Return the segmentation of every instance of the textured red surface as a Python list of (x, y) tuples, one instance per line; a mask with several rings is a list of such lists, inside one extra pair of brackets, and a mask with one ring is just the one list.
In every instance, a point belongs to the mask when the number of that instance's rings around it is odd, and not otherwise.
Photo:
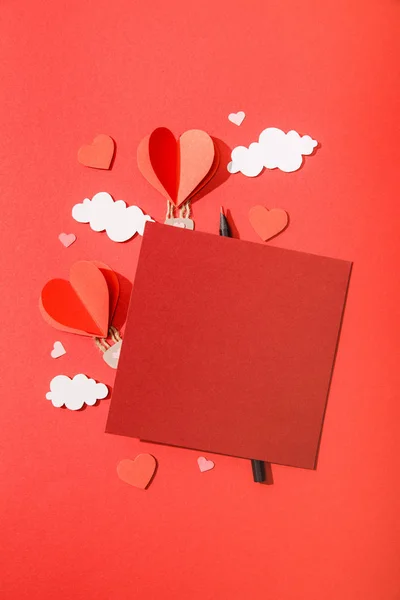
[[(256, 1), (187, 3), (176, 0), (136, 4), (127, 0), (92, 0), (63, 2), (7, 0), (1, 5), (0, 36), (0, 191), (2, 343), (0, 445), (0, 583), (2, 600), (128, 600), (132, 599), (193, 600), (294, 600), (398, 600), (400, 587), (398, 565), (400, 535), (398, 513), (400, 459), (398, 338), (399, 330), (398, 73), (400, 4), (394, 0)], [(231, 147), (253, 142), (267, 125), (311, 135), (322, 145), (298, 173), (265, 172), (254, 180), (236, 174), (193, 204), (197, 230), (217, 233), (220, 204), (230, 210), (241, 239), (259, 241), (247, 218), (249, 208), (256, 204), (284, 208), (290, 215), (290, 227), (269, 244), (354, 261), (349, 298), (325, 423), (317, 471), (274, 467), (274, 486), (253, 485), (248, 461), (214, 455), (215, 468), (206, 474), (198, 471), (197, 452), (143, 443), (103, 433), (110, 401), (77, 413), (55, 408), (44, 398), (53, 375), (84, 373), (112, 386), (114, 375), (89, 339), (53, 331), (41, 318), (37, 305), (41, 286), (52, 277), (66, 278), (74, 260), (101, 260), (129, 279), (136, 263), (141, 240), (118, 244), (70, 218), (72, 205), (102, 190), (139, 206), (159, 221), (165, 216), (164, 202), (137, 171), (135, 154), (139, 141), (155, 127), (168, 126), (176, 135), (198, 126)], [(144, 452), (156, 455), (158, 470), (147, 491), (136, 490), (120, 481), (116, 473), (117, 462)], [(112, 136), (118, 145), (112, 171), (87, 170), (77, 162), (77, 149), (101, 132)], [(56, 339), (61, 339), (68, 353), (55, 361), (48, 356)], [(57, 240), (60, 232), (75, 232), (78, 240), (67, 249)], [(242, 109), (248, 114), (240, 128), (228, 122), (227, 115)]]
[[(119, 366), (106, 428), (107, 432), (193, 449), (305, 468), (315, 467), (327, 397), (351, 267), (349, 262), (250, 243), (176, 228), (156, 223), (148, 223), (145, 231), (130, 304)], [(185, 324), (183, 314), (190, 316)]]

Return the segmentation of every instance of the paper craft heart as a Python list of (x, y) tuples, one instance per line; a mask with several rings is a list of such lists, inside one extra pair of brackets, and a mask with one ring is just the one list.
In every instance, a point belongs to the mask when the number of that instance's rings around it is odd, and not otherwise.
[(230, 113), (228, 116), (228, 120), (235, 124), (235, 125), (240, 126), (242, 123), (246, 115), (245, 114), (243, 111), (240, 111), (236, 113)]
[(138, 168), (151, 185), (165, 197), (178, 207), (207, 183), (215, 173), (218, 166), (219, 159), (212, 139), (206, 132), (199, 130), (190, 130), (183, 133), (177, 141), (171, 131), (166, 128), (157, 128), (140, 142), (137, 154)]
[(252, 226), (256, 232), (261, 238), (262, 240), (266, 241), (272, 238), (284, 230), (288, 223), (288, 214), (282, 209), (276, 208), (269, 210), (263, 206), (258, 205), (251, 208), (249, 212), (249, 219)]
[(197, 460), (199, 468), (201, 472), (205, 472), (210, 470), (214, 468), (215, 465), (213, 461), (209, 460), (208, 460), (204, 457), (199, 457)]
[(149, 454), (139, 454), (134, 460), (124, 459), (117, 465), (117, 474), (121, 480), (135, 487), (142, 489), (146, 489), (148, 486), (155, 472), (157, 464), (155, 458)]
[(96, 136), (91, 144), (83, 145), (78, 152), (78, 162), (85, 166), (100, 169), (109, 169), (114, 155), (115, 145), (114, 141), (109, 135), (101, 134)]
[(44, 319), (55, 328), (77, 334), (91, 336), (107, 337), (109, 326), (119, 297), (119, 283), (116, 274), (105, 264), (98, 262), (80, 261), (71, 265), (70, 274), (70, 281), (59, 279), (50, 280), (44, 287), (41, 294), (39, 306)]
[(64, 347), (60, 341), (56, 341), (53, 345), (53, 349), (50, 354), (52, 358), (58, 358), (66, 354), (66, 351)]
[(72, 233), (71, 234), (61, 233), (58, 237), (61, 243), (66, 247), (68, 247), (73, 244), (76, 240), (76, 236)]
[(99, 261), (91, 261), (100, 271), (105, 279), (107, 284), (109, 295), (109, 321), (111, 324), (118, 301), (119, 295), (119, 281), (117, 276), (115, 272), (107, 265)]

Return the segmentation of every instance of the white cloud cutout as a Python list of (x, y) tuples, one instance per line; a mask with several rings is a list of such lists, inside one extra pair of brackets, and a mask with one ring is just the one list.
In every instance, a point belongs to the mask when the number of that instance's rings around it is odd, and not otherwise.
[(92, 230), (99, 232), (105, 230), (108, 236), (112, 241), (119, 242), (127, 241), (137, 233), (143, 235), (144, 228), (146, 221), (153, 221), (150, 216), (144, 214), (138, 206), (131, 206), (127, 207), (125, 202), (121, 200), (114, 201), (111, 195), (106, 192), (99, 192), (92, 197), (91, 201), (88, 197), (81, 203), (74, 205), (72, 212), (72, 217), (77, 221), (81, 223), (89, 223)]
[(68, 376), (62, 375), (55, 376), (50, 383), (50, 392), (46, 392), (46, 398), (51, 401), (54, 407), (61, 407), (65, 405), (69, 410), (78, 410), (82, 408), (84, 404), (92, 406), (100, 399), (104, 399), (108, 394), (108, 389), (105, 384), (99, 383), (83, 374), (77, 374), (71, 380)]
[(227, 166), (228, 172), (233, 173), (240, 172), (249, 177), (254, 177), (261, 173), (264, 167), (271, 169), (277, 168), (285, 172), (293, 172), (301, 167), (303, 160), (303, 155), (311, 155), (318, 142), (307, 135), (301, 136), (295, 131), (291, 130), (286, 134), (280, 129), (271, 127), (262, 131), (259, 137), (259, 141), (252, 143), (249, 147), (241, 146), (235, 147), (232, 151), (231, 156), (232, 160)]

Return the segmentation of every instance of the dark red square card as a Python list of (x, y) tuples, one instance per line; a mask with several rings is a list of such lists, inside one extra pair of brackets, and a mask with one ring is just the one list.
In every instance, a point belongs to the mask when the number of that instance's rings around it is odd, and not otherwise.
[(144, 235), (107, 425), (107, 432), (140, 438), (144, 440), (305, 468), (315, 468), (318, 449), (351, 268), (350, 262), (151, 223), (147, 223)]

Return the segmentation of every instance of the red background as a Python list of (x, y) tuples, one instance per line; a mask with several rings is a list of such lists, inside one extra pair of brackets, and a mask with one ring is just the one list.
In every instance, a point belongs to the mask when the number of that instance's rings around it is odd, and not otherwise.
[[(399, 3), (395, 0), (256, 1), (146, 2), (92, 0), (63, 2), (2, 1), (0, 32), (0, 147), (2, 351), (0, 437), (1, 600), (41, 599), (226, 599), (394, 600), (400, 598), (398, 497), (399, 489), (398, 244), (399, 84)], [(103, 433), (110, 400), (76, 413), (55, 408), (44, 398), (53, 375), (84, 373), (111, 386), (114, 376), (90, 340), (54, 331), (42, 321), (37, 306), (41, 286), (53, 276), (67, 277), (70, 264), (77, 259), (100, 259), (132, 281), (140, 243), (138, 238), (121, 245), (71, 220), (71, 205), (102, 190), (141, 207), (159, 221), (164, 220), (165, 203), (136, 170), (135, 151), (140, 139), (158, 125), (168, 125), (176, 134), (190, 128), (202, 128), (231, 146), (253, 142), (264, 127), (273, 126), (309, 134), (321, 143), (318, 150), (296, 174), (268, 171), (252, 180), (237, 173), (193, 205), (197, 230), (216, 232), (220, 203), (230, 209), (241, 238), (257, 241), (246, 214), (255, 203), (284, 208), (290, 213), (290, 227), (271, 244), (355, 261), (317, 471), (274, 466), (274, 486), (253, 485), (248, 461), (215, 455), (215, 470), (201, 474), (196, 464), (197, 452), (152, 445)], [(139, 451), (151, 451), (160, 463), (155, 479), (146, 493), (120, 482), (115, 469), (119, 459), (134, 457)], [(114, 167), (109, 173), (86, 169), (76, 162), (77, 149), (98, 133), (112, 134), (118, 145)], [(48, 355), (56, 338), (65, 344), (67, 355), (55, 361)], [(61, 231), (78, 234), (76, 243), (66, 250), (56, 238)], [(227, 115), (242, 109), (248, 115), (240, 128), (228, 122)], [(191, 326), (190, 316), (183, 315), (183, 326)]]

